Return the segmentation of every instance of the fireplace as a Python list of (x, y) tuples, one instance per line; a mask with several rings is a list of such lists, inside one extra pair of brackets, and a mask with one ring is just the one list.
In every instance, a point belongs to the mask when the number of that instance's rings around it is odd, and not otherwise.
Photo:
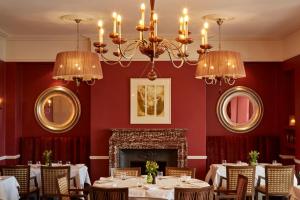
[(165, 171), (165, 167), (168, 166), (176, 167), (177, 165), (178, 155), (178, 150), (176, 149), (121, 149), (119, 153), (119, 167), (123, 168), (126, 167), (141, 167), (141, 170), (142, 174), (145, 174), (145, 164), (147, 160), (154, 160), (158, 163), (159, 167), (159, 171)]
[(147, 160), (153, 160), (157, 161), (160, 166), (160, 170), (164, 171), (164, 167), (168, 166), (187, 167), (187, 142), (185, 134), (186, 130), (184, 129), (112, 129), (112, 135), (109, 141), (109, 161), (110, 167), (142, 167), (142, 174), (144, 171), (144, 165)]

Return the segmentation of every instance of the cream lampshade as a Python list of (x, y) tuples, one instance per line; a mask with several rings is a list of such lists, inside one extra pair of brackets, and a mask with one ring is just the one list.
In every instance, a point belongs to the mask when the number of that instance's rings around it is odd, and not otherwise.
[(75, 80), (84, 81), (92, 81), (102, 79), (103, 77), (101, 65), (97, 54), (92, 52), (86, 51), (67, 51), (63, 52), (57, 53), (56, 60), (53, 72), (53, 79), (71, 81)]
[(228, 51), (221, 50), (217, 51), (212, 51), (205, 53), (201, 55), (198, 63), (196, 71), (195, 78), (200, 79), (208, 79), (212, 80), (220, 78), (227, 79), (235, 79), (239, 78), (246, 77), (243, 61), (242, 61), (240, 53), (232, 51)]

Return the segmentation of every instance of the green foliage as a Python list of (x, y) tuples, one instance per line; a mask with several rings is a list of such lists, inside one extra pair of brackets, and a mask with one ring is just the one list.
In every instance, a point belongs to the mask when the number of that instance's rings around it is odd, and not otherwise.
[(159, 166), (156, 161), (147, 161), (146, 164), (146, 171), (148, 174), (157, 175), (158, 170)]
[(260, 153), (256, 150), (253, 150), (249, 152), (249, 159), (250, 163), (257, 163)]
[(52, 150), (45, 150), (43, 153), (43, 155), (44, 161), (46, 165), (51, 165), (52, 159)]

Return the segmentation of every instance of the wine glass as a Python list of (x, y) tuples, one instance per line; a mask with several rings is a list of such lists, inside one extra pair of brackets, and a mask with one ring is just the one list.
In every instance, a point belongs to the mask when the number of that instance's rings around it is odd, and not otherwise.
[(36, 165), (40, 166), (41, 164), (41, 162), (40, 161), (36, 161)]
[(32, 161), (30, 159), (27, 163), (28, 165), (32, 165)]
[(66, 165), (71, 165), (71, 162), (70, 161), (66, 161)]

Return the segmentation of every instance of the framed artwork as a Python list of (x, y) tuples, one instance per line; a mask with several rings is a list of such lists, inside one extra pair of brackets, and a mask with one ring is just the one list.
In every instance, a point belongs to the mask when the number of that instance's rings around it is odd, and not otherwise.
[(151, 81), (145, 78), (132, 78), (130, 81), (131, 95), (130, 104), (130, 124), (171, 124), (171, 78), (159, 78), (153, 81)]

